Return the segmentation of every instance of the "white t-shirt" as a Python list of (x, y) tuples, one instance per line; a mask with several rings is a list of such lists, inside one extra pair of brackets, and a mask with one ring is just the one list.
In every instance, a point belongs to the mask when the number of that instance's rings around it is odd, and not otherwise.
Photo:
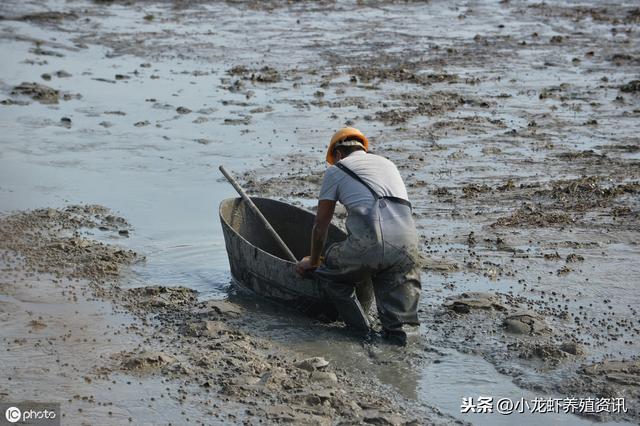
[[(409, 201), (405, 185), (395, 165), (389, 159), (359, 150), (352, 153), (340, 162), (354, 172), (363, 180), (368, 183), (378, 195), (396, 197)], [(325, 172), (319, 196), (319, 200), (327, 200), (338, 201), (344, 205), (348, 211), (355, 207), (370, 207), (374, 199), (370, 191), (362, 184), (333, 164)]]

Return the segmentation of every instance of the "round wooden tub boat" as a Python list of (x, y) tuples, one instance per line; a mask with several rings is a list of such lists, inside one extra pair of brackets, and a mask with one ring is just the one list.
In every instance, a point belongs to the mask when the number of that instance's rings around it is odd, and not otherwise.
[[(240, 286), (260, 296), (285, 305), (315, 317), (323, 317), (330, 320), (337, 319), (337, 312), (323, 290), (323, 279), (314, 274), (303, 278), (295, 272), (295, 263), (287, 260), (284, 254), (256, 216), (241, 198), (230, 198), (222, 201), (218, 208), (232, 275)], [(264, 198), (251, 197), (252, 200), (294, 254), (299, 259), (310, 254), (310, 237), (315, 217), (313, 213), (286, 203)], [(373, 299), (373, 291), (370, 280), (357, 285), (358, 298), (367, 310)], [(328, 232), (327, 245), (346, 239), (346, 234), (332, 224)]]

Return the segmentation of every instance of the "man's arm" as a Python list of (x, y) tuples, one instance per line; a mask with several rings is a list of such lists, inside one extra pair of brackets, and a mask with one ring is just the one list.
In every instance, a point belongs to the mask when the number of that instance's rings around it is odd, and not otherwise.
[(320, 265), (320, 258), (325, 244), (328, 231), (335, 209), (336, 201), (330, 200), (319, 200), (318, 205), (317, 212), (312, 232), (311, 243), (311, 264), (314, 268)]
[(297, 264), (296, 269), (298, 273), (303, 274), (316, 268), (321, 265), (321, 256), (333, 214), (335, 209), (336, 201), (330, 200), (319, 200), (318, 205), (317, 212), (311, 236), (311, 255), (304, 258)]

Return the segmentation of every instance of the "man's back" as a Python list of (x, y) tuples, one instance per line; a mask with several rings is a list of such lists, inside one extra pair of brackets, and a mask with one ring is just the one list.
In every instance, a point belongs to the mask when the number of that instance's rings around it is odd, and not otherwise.
[[(395, 165), (387, 159), (377, 155), (365, 153), (364, 151), (355, 151), (339, 162), (355, 173), (375, 190), (378, 195), (396, 197), (409, 200), (404, 183)], [(334, 165), (328, 168), (325, 174), (319, 198), (321, 200), (328, 200), (339, 201), (346, 207), (348, 211), (356, 207), (370, 207), (373, 200), (371, 192), (363, 185)]]

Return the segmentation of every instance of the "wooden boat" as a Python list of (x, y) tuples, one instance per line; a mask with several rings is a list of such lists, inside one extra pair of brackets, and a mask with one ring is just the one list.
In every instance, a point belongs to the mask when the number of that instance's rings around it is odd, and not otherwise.
[[(323, 290), (323, 280), (314, 274), (303, 278), (295, 272), (295, 263), (287, 260), (285, 255), (255, 215), (241, 198), (230, 198), (222, 201), (218, 208), (232, 275), (239, 285), (262, 297), (281, 303), (315, 317), (323, 317), (330, 320), (337, 319), (337, 314), (333, 305)], [(310, 253), (310, 237), (315, 215), (303, 209), (271, 199), (252, 197), (252, 200), (297, 258), (300, 259)], [(373, 298), (373, 291), (370, 280), (357, 285), (357, 294), (364, 307), (368, 309)], [(345, 239), (347, 235), (332, 224), (328, 232), (327, 245)]]

